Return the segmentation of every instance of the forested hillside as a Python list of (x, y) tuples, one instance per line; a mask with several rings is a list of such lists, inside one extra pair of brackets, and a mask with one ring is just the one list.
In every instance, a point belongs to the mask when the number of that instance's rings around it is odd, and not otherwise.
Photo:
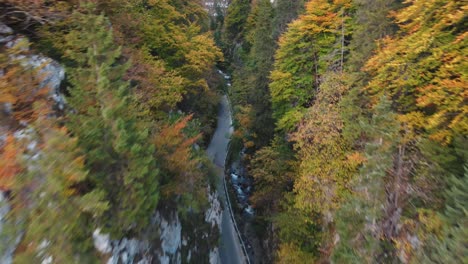
[[(464, 0), (55, 0), (0, 0), (0, 263), (221, 263), (223, 250), (239, 247), (239, 252), (228, 252), (226, 258), (243, 253), (260, 263), (468, 263), (468, 3)], [(217, 126), (216, 118), (224, 118), (224, 131), (230, 131), (229, 103), (232, 107), (234, 131), (231, 140), (227, 171), (237, 166), (232, 176), (249, 191), (242, 202), (250, 207), (248, 217), (222, 214), (232, 210), (218, 197), (225, 156), (208, 156), (205, 151)], [(224, 112), (217, 112), (223, 93), (229, 96), (223, 99)], [(218, 141), (228, 145), (228, 136)], [(229, 226), (229, 237), (221, 234)]]
[(205, 216), (216, 182), (212, 176), (211, 162), (205, 155), (204, 149), (215, 127), (218, 101), (214, 64), (222, 59), (222, 52), (216, 47), (209, 29), (209, 19), (201, 1), (166, 0), (148, 1), (133, 0), (59, 1), (6, 0), (0, 3), (0, 101), (1, 105), (0, 136), (0, 182), (2, 213), (0, 263), (88, 263), (105, 262), (110, 257), (109, 263), (171, 263), (194, 260), (208, 262), (210, 249), (217, 247), (219, 232)]
[(274, 0), (233, 0), (225, 16), (222, 47), (233, 77), (232, 97), (236, 120), (235, 142), (238, 150), (243, 150), (243, 161), (254, 181), (254, 192), (251, 199), (255, 206), (257, 231), (262, 240), (267, 263), (466, 263), (467, 259), (467, 173), (468, 99), (467, 64), (467, 2), (451, 0), (415, 0), (399, 1), (377, 0)]

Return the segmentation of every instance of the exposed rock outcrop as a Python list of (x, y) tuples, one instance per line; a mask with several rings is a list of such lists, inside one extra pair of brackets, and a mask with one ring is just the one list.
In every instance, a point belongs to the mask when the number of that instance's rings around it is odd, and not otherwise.
[[(12, 55), (8, 58), (13, 62), (18, 62), (26, 69), (30, 69), (35, 70), (39, 80), (41, 80), (37, 89), (47, 88), (50, 97), (54, 103), (51, 108), (63, 110), (66, 102), (63, 95), (60, 94), (60, 85), (65, 76), (65, 70), (59, 63), (42, 55), (34, 54), (30, 51), (28, 40), (23, 36), (14, 34), (13, 30), (0, 22), (0, 49), (11, 49), (15, 48), (21, 50), (21, 54)], [(24, 156), (25, 167), (32, 170), (40, 154), (36, 133), (25, 120), (20, 120), (21, 126), (15, 130), (9, 126), (9, 122), (0, 122), (0, 148), (5, 142), (7, 133), (11, 133), (16, 140), (25, 146), (26, 152)], [(12, 263), (12, 255), (21, 239), (21, 234), (10, 234), (4, 230), (5, 225), (12, 224), (7, 222), (6, 217), (10, 210), (10, 206), (6, 193), (7, 189), (0, 192), (0, 245), (0, 263), (5, 264)], [(7, 119), (12, 113), (12, 105), (9, 103), (2, 103), (0, 107), (2, 114), (0, 118)], [(4, 74), (3, 70), (0, 70), (0, 77)]]

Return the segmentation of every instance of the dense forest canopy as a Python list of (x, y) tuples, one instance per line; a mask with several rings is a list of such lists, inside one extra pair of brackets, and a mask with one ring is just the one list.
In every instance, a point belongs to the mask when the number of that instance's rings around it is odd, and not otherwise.
[[(5, 0), (0, 3), (0, 189), (10, 209), (2, 225), (7, 240), (0, 238), (0, 253), (15, 243), (14, 263), (92, 263), (105, 261), (93, 244), (93, 232), (101, 230), (117, 241), (127, 237), (145, 237), (157, 211), (176, 211), (186, 226), (194, 227), (208, 205), (207, 186), (215, 187), (212, 165), (204, 150), (215, 128), (220, 94), (224, 92), (216, 67), (232, 75), (232, 86), (226, 89), (232, 103), (235, 131), (232, 137), (231, 155), (242, 153), (240, 162), (254, 183), (251, 201), (255, 209), (254, 224), (265, 263), (468, 263), (468, 67), (467, 2), (458, 0), (115, 0)], [(63, 75), (62, 83), (47, 79), (42, 69), (51, 67)], [(208, 263), (208, 250), (192, 257), (174, 262)], [(33, 61), (33, 54), (40, 54), (54, 60)]]
[[(49, 258), (55, 263), (95, 263), (102, 257), (93, 248), (93, 232), (109, 233), (111, 238), (118, 241), (125, 237), (141, 237), (147, 234), (156, 212), (176, 210), (183, 219), (202, 218), (208, 203), (206, 187), (216, 183), (206, 175), (211, 175), (211, 164), (201, 147), (205, 146), (215, 126), (218, 99), (214, 69), (215, 63), (222, 60), (222, 53), (216, 46), (208, 28), (209, 20), (201, 2), (172, 0), (152, 1), (36, 1), (8, 0), (0, 4), (3, 33), (20, 35), (6, 37), (13, 41), (0, 48), (1, 78), (2, 128), (0, 188), (7, 193), (11, 211), (7, 217), (9, 223), (20, 223), (8, 228), (9, 239), (2, 241), (2, 248), (18, 243), (13, 259), (15, 263), (40, 263)], [(42, 72), (42, 68), (52, 68), (50, 60), (44, 60), (42, 66), (31, 63), (32, 54), (41, 53), (59, 62), (65, 69), (65, 81), (58, 87), (52, 87)], [(57, 108), (51, 100), (50, 93), (64, 93), (66, 104)]]
[(467, 128), (467, 30), (466, 2), (450, 0), (418, 1), (343, 0), (275, 1), (232, 1), (226, 15), (223, 48), (234, 76), (231, 96), (234, 102), (238, 148), (245, 150), (244, 162), (255, 182), (255, 190), (252, 200), (257, 211), (256, 219), (263, 246), (270, 262), (287, 263), (462, 263), (467, 261), (466, 241), (467, 224), (466, 205)]

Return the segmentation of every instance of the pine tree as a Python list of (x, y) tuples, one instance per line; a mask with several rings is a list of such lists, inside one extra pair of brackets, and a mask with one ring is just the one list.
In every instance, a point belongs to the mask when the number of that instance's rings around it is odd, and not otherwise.
[(256, 135), (257, 139), (255, 140), (258, 146), (264, 146), (269, 142), (273, 130), (271, 116), (271, 109), (268, 88), (268, 74), (271, 70), (275, 45), (274, 40), (271, 34), (272, 29), (271, 20), (273, 16), (273, 10), (270, 1), (262, 0), (257, 3), (258, 13), (256, 20), (255, 30), (253, 31), (254, 37), (250, 54), (250, 59), (248, 62), (249, 71), (254, 75), (254, 79), (253, 83), (249, 84), (247, 101), (252, 105), (255, 117), (254, 121), (256, 125), (252, 128), (252, 133)]
[(367, 72), (361, 70), (369, 58), (374, 54), (378, 41), (394, 33), (398, 29), (389, 13), (396, 11), (399, 6), (398, 1), (376, 0), (354, 0), (353, 7), (354, 12), (351, 27), (352, 33), (349, 45), (349, 55), (346, 61), (345, 70), (349, 91), (344, 95), (341, 103), (342, 109), (341, 113), (345, 124), (343, 132), (344, 137), (360, 151), (365, 143), (362, 136), (365, 132), (360, 125), (360, 122), (368, 122), (367, 117), (371, 115), (369, 108), (369, 99), (367, 95), (363, 90), (369, 81), (371, 77)]
[(336, 262), (354, 262), (371, 263), (377, 259), (382, 252), (381, 243), (383, 236), (381, 221), (384, 216), (384, 206), (386, 202), (386, 197), (385, 193), (386, 187), (385, 182), (389, 172), (393, 170), (393, 157), (397, 147), (401, 139), (399, 134), (400, 126), (397, 120), (397, 115), (391, 111), (391, 103), (386, 97), (382, 97), (374, 110), (374, 114), (369, 124), (361, 124), (369, 137), (365, 147), (365, 160), (361, 169), (352, 182), (353, 190), (353, 194), (348, 196), (345, 203), (338, 213), (337, 223), (338, 233), (340, 236), (340, 242), (335, 251), (333, 257)]
[(252, 41), (250, 51), (244, 62), (245, 66), (237, 68), (234, 74), (234, 80), (232, 90), (232, 99), (235, 105), (240, 106), (234, 109), (237, 115), (241, 114), (239, 110), (244, 110), (249, 109), (251, 112), (245, 115), (252, 117), (251, 127), (243, 128), (247, 132), (246, 135), (254, 145), (249, 147), (259, 148), (268, 144), (273, 134), (273, 123), (271, 117), (271, 108), (268, 89), (268, 75), (271, 70), (271, 66), (273, 62), (273, 58), (275, 43), (272, 37), (272, 24), (271, 20), (274, 14), (270, 1), (266, 0), (260, 0), (252, 8), (252, 12), (249, 17), (251, 23), (253, 27), (250, 32)]
[(251, 8), (249, 0), (233, 0), (229, 5), (226, 15), (224, 23), (224, 32), (223, 36), (224, 42), (228, 44), (227, 50), (225, 50), (226, 57), (231, 59), (234, 54), (234, 49), (237, 43), (241, 43), (245, 33), (244, 31), (249, 13)]
[(134, 113), (128, 107), (132, 99), (129, 95), (129, 85), (121, 79), (128, 66), (119, 63), (120, 49), (114, 43), (108, 20), (102, 15), (93, 15), (89, 9), (88, 13), (74, 13), (75, 27), (65, 37), (66, 56), (76, 62), (76, 67), (69, 69), (72, 87), (70, 87), (71, 98), (70, 103), (77, 114), (70, 116), (69, 128), (78, 137), (80, 145), (87, 154), (87, 165), (91, 172), (91, 179), (98, 189), (103, 190), (111, 204), (110, 216), (113, 231), (126, 232), (133, 230), (138, 232), (149, 220), (149, 216), (158, 203), (158, 172), (153, 155), (155, 146), (148, 144), (149, 136), (147, 130), (139, 126)]
[(465, 246), (468, 242), (468, 207), (467, 203), (468, 199), (468, 166), (465, 162), (465, 172), (462, 178), (458, 178), (455, 176), (451, 176), (449, 180), (449, 187), (446, 194), (446, 207), (444, 215), (447, 225), (444, 236), (437, 249), (435, 259), (441, 263), (464, 263), (468, 261), (468, 250)]
[(424, 249), (416, 259), (415, 261), (437, 263), (466, 263), (468, 254), (466, 247), (468, 231), (467, 198), (467, 191), (468, 181), (467, 183), (468, 168), (465, 162), (465, 173), (459, 177), (455, 175), (451, 175), (447, 180), (447, 188), (445, 194), (445, 209), (443, 213), (439, 215), (442, 222), (442, 227), (439, 233), (431, 234), (427, 240), (427, 244)]
[(380, 40), (394, 33), (397, 28), (390, 16), (390, 12), (396, 10), (398, 6), (397, 1), (392, 1), (378, 0), (374, 1), (368, 0), (356, 0), (353, 1), (355, 12), (353, 16), (354, 27), (352, 29), (352, 39), (350, 42), (350, 49), (349, 58), (347, 66), (349, 72), (353, 74), (364, 75), (364, 73), (360, 71), (366, 61), (370, 58), (377, 47), (377, 40)]
[(77, 146), (77, 140), (69, 137), (66, 130), (52, 127), (49, 121), (43, 120), (35, 127), (42, 132), (41, 137), (44, 143), (35, 160), (30, 158), (21, 162), (27, 165), (27, 169), (17, 175), (12, 193), (14, 207), (13, 212), (14, 218), (9, 221), (18, 221), (22, 223), (18, 228), (18, 232), (24, 232), (18, 252), (15, 256), (15, 263), (43, 262), (47, 259), (60, 263), (79, 263), (93, 261), (92, 228), (89, 224), (95, 222), (108, 208), (108, 204), (105, 200), (103, 192), (97, 189), (93, 190), (87, 188), (88, 173), (84, 165), (85, 160)]
[(300, 14), (304, 11), (304, 3), (307, 1), (301, 0), (278, 0), (274, 2), (275, 13), (275, 17), (273, 23), (273, 36), (275, 40), (279, 38), (280, 35), (287, 30), (288, 24), (294, 20)]

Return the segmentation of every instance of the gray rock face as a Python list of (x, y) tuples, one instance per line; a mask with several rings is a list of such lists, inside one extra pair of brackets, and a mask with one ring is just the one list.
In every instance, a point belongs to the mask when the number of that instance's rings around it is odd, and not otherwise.
[(41, 55), (31, 55), (26, 62), (28, 65), (34, 67), (32, 68), (40, 69), (38, 74), (45, 76), (41, 79), (40, 88), (47, 87), (52, 91), (57, 92), (58, 89), (65, 76), (65, 72), (63, 67), (55, 61), (49, 58), (45, 57)]
[(205, 213), (205, 222), (210, 223), (212, 228), (215, 228), (216, 225), (219, 228), (221, 226), (222, 216), (222, 211), (221, 204), (218, 198), (218, 193), (216, 190), (213, 194), (208, 187), (208, 189), (208, 198), (210, 205), (208, 209)]
[(151, 263), (151, 257), (146, 254), (150, 248), (149, 243), (145, 241), (140, 241), (136, 239), (127, 239), (125, 238), (119, 241), (112, 241), (112, 255), (109, 259), (107, 263), (110, 264), (116, 264), (120, 263), (127, 264), (137, 263), (136, 260), (137, 257), (142, 258), (137, 262), (142, 264), (145, 263)]
[[(124, 238), (120, 240), (111, 240), (109, 234), (103, 234), (100, 229), (96, 229), (93, 233), (94, 248), (103, 255), (107, 257), (107, 264), (130, 264), (134, 263), (139, 264), (159, 263), (164, 264), (177, 264), (184, 262), (197, 261), (193, 255), (197, 255), (199, 243), (190, 245), (189, 240), (194, 241), (205, 240), (209, 239), (209, 234), (204, 232), (203, 237), (195, 238), (196, 234), (191, 230), (182, 230), (182, 222), (178, 215), (177, 211), (172, 211), (163, 213), (156, 211), (151, 219), (150, 224), (153, 234), (148, 233), (142, 237), (153, 237), (157, 235), (156, 241), (143, 238)], [(207, 193), (209, 200), (211, 206), (204, 211), (204, 221), (214, 230), (220, 230), (222, 208), (219, 201), (217, 192), (212, 192), (208, 186)], [(219, 263), (219, 250), (216, 242), (204, 255), (211, 264)]]
[(105, 254), (110, 253), (112, 249), (111, 246), (110, 235), (108, 234), (102, 234), (100, 229), (96, 229), (93, 233), (93, 239), (95, 248), (100, 252)]
[(110, 256), (106, 264), (120, 264), (118, 263), (129, 264), (136, 263), (140, 264), (153, 263), (151, 259), (155, 258), (156, 263), (181, 263), (181, 251), (180, 253), (182, 242), (182, 227), (176, 212), (168, 219), (164, 217), (157, 211), (152, 220), (152, 225), (157, 226), (160, 234), (160, 249), (153, 249), (148, 241), (136, 239), (137, 238), (124, 238), (120, 240), (110, 240), (109, 234), (102, 234), (100, 229), (96, 229), (93, 233), (94, 247), (101, 253)]
[(0, 44), (4, 44), (10, 42), (14, 39), (14, 37), (10, 35), (11, 36), (4, 36), (0, 35)]
[[(130, 239), (124, 238), (120, 240), (110, 240), (110, 234), (102, 234), (100, 229), (96, 229), (93, 233), (94, 246), (100, 253), (104, 254), (108, 254), (110, 256), (106, 264), (120, 264), (118, 263), (127, 264), (137, 263), (142, 264), (151, 263), (151, 257), (147, 254), (150, 249), (149, 243), (145, 241), (140, 241), (136, 239)], [(139, 258), (138, 262), (135, 261)]]
[(0, 22), (0, 44), (4, 44), (9, 42), (13, 40), (15, 38), (11, 35), (13, 32), (13, 30), (11, 28)]
[[(49, 97), (54, 100), (55, 106), (59, 109), (63, 109), (66, 103), (64, 98), (59, 91), (60, 85), (64, 78), (65, 74), (64, 68), (58, 63), (53, 60), (42, 55), (35, 54), (31, 54), (29, 48), (28, 40), (21, 36), (14, 34), (13, 30), (0, 22), (0, 45), (4, 45), (5, 48), (12, 48), (19, 44), (21, 46), (17, 47), (23, 54), (8, 57), (11, 61), (20, 62), (23, 67), (30, 69), (37, 70), (38, 77), (40, 76), (41, 80), (37, 89), (45, 88), (49, 88)], [(12, 133), (15, 139), (26, 147), (26, 152), (24, 156), (25, 165), (28, 170), (33, 170), (40, 155), (38, 147), (38, 143), (34, 129), (30, 127), (26, 121), (20, 121), (23, 128), (12, 132), (9, 127), (5, 125), (0, 128), (0, 148), (5, 139), (7, 132)], [(21, 239), (22, 235), (18, 233), (16, 237), (10, 237), (13, 235), (5, 232), (5, 225), (12, 224), (7, 221), (7, 215), (10, 210), (10, 205), (4, 193), (0, 191), (0, 264), (8, 264), (12, 263), (14, 252)], [(12, 109), (12, 105), (9, 103), (0, 105), (0, 110), (7, 116), (11, 115)], [(50, 257), (43, 260), (43, 264), (53, 261)], [(0, 76), (3, 76), (5, 70), (0, 70)]]
[[(66, 103), (64, 96), (59, 91), (61, 82), (65, 79), (65, 69), (57, 62), (49, 58), (39, 54), (30, 54), (28, 39), (22, 36), (13, 34), (13, 30), (4, 24), (0, 23), (0, 45), (3, 45), (7, 48), (15, 48), (22, 51), (22, 55), (11, 56), (10, 60), (19, 62), (24, 68), (37, 70), (37, 75), (40, 79), (38, 89), (44, 88), (48, 88), (50, 98), (54, 100), (58, 109), (63, 110)], [(0, 74), (3, 75), (3, 70)]]
[(13, 30), (11, 28), (0, 22), (0, 34), (4, 35), (8, 35), (13, 33)]
[[(20, 62), (22, 66), (28, 69), (32, 69), (37, 71), (37, 75), (40, 81), (37, 89), (47, 88), (49, 93), (49, 97), (55, 102), (58, 109), (63, 110), (66, 103), (64, 96), (60, 92), (60, 86), (65, 77), (65, 69), (57, 62), (49, 58), (42, 55), (32, 54), (30, 55), (19, 55), (12, 58), (12, 59)], [(13, 42), (17, 43), (12, 45), (23, 45), (19, 43), (25, 39), (19, 38)], [(7, 45), (12, 43), (10, 41)]]
[(65, 79), (65, 70), (60, 64), (53, 60), (49, 58), (45, 57), (41, 55), (33, 55), (26, 58), (25, 62), (26, 66), (31, 67), (34, 69), (38, 69), (38, 75), (42, 77), (38, 88), (48, 88), (49, 92), (49, 96), (54, 100), (57, 106), (61, 110), (63, 110), (66, 103), (64, 96), (59, 92), (61, 82)]
[[(10, 207), (3, 192), (0, 192), (0, 244), (3, 245), (8, 245), (10, 242), (9, 238), (5, 235), (3, 233), (4, 225), (6, 224), (5, 219), (6, 216), (10, 210)], [(12, 255), (14, 251), (15, 247), (9, 246), (7, 246), (4, 250), (4, 252), (0, 252), (0, 263), (12, 263)]]
[(159, 226), (160, 232), (161, 248), (158, 254), (159, 262), (162, 263), (181, 263), (181, 255), (180, 251), (182, 244), (182, 226), (180, 221), (176, 213), (167, 219), (158, 212), (156, 212), (154, 219), (154, 223)]

